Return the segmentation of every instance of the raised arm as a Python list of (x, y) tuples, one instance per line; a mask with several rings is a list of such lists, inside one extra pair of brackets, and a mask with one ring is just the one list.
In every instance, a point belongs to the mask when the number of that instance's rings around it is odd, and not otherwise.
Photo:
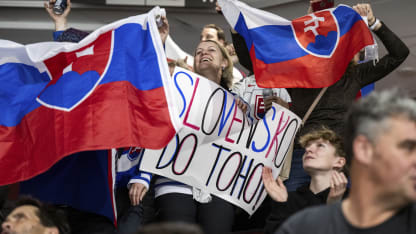
[(372, 61), (358, 65), (359, 76), (360, 82), (363, 87), (369, 84), (379, 80), (386, 76), (400, 65), (407, 57), (409, 53), (409, 49), (399, 37), (393, 32), (381, 21), (376, 19), (373, 12), (370, 4), (360, 4), (353, 6), (359, 14), (363, 16), (367, 16), (368, 21), (369, 25), (382, 42), (389, 53), (384, 56), (374, 65)]
[(62, 14), (56, 14), (53, 10), (54, 2), (55, 4), (56, 0), (50, 0), (44, 3), (44, 5), (45, 9), (54, 22), (55, 26), (55, 31), (66, 31), (64, 30), (68, 29), (67, 22), (67, 18), (71, 10), (71, 0), (67, 0), (67, 7)]

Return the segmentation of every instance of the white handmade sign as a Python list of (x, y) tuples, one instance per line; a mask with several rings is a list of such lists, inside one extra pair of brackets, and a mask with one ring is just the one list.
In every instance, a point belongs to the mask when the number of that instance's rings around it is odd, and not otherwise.
[(216, 84), (187, 70), (177, 69), (172, 77), (176, 85), (179, 109), (178, 113), (184, 126), (164, 149), (158, 150), (146, 150), (143, 157), (141, 167), (144, 170), (176, 180), (203, 190), (222, 198), (242, 208), (251, 214), (257, 209), (266, 196), (261, 177), (263, 167), (271, 167), (276, 178), (279, 173), (291, 142), (300, 126), (301, 120), (294, 114), (288, 110), (276, 104), (269, 110), (264, 118), (255, 123), (250, 123), (243, 112), (238, 108), (234, 96), (230, 93)]

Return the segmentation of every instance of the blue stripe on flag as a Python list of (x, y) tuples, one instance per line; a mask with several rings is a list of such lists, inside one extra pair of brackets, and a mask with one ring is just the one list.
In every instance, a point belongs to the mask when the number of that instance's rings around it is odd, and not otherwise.
[[(341, 37), (347, 33), (350, 29), (357, 21), (362, 20), (361, 16), (354, 10), (351, 8), (344, 6), (338, 6), (333, 12), (333, 13), (337, 20), (339, 25), (340, 31), (340, 37)], [(355, 15), (353, 16), (355, 17), (350, 17), (351, 14)]]
[(0, 125), (8, 127), (17, 126), (24, 116), (40, 106), (40, 105), (35, 99), (48, 83), (50, 81), (46, 73), (40, 73), (35, 67), (18, 63), (6, 63), (0, 66), (0, 109), (2, 112), (0, 115)]
[[(161, 75), (152, 71), (159, 70), (159, 65), (157, 61), (157, 56), (150, 33), (150, 30), (144, 30), (140, 24), (135, 24), (129, 23), (117, 28), (114, 33), (114, 45), (111, 63), (107, 73), (101, 83), (102, 84), (126, 79), (138, 89), (143, 91), (158, 88), (163, 86)], [(130, 69), (125, 69), (127, 67)]]

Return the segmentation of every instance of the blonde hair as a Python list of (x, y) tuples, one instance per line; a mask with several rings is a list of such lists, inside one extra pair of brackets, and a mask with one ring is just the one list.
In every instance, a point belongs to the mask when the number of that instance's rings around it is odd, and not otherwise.
[[(220, 50), (224, 60), (225, 58), (229, 64), (222, 70), (220, 85), (224, 88), (228, 90), (230, 90), (232, 85), (233, 77), (233, 63), (226, 49), (221, 44), (216, 41), (211, 40), (207, 40), (202, 42), (210, 42), (215, 43)], [(193, 66), (195, 70), (196, 65), (195, 67), (196, 60), (194, 60), (194, 64)], [(194, 55), (195, 57), (195, 52)]]

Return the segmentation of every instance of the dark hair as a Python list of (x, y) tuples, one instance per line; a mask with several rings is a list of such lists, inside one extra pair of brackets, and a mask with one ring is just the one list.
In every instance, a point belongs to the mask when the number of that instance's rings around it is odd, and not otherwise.
[(147, 225), (146, 225), (137, 232), (137, 234), (203, 234), (203, 232), (199, 226), (195, 224), (182, 222), (162, 222), (160, 223), (155, 223)]
[(225, 46), (226, 40), (224, 30), (220, 27), (215, 24), (208, 24), (204, 26), (203, 29), (206, 28), (211, 28), (216, 30), (217, 32), (217, 34), (218, 40), (222, 40), (224, 43)]
[(59, 231), (60, 234), (69, 234), (71, 233), (70, 229), (65, 212), (61, 210), (50, 204), (45, 204), (36, 199), (29, 197), (21, 197), (16, 203), (15, 208), (22, 206), (33, 206), (37, 208), (36, 214), (39, 218), (42, 225), (46, 227), (56, 227)]

